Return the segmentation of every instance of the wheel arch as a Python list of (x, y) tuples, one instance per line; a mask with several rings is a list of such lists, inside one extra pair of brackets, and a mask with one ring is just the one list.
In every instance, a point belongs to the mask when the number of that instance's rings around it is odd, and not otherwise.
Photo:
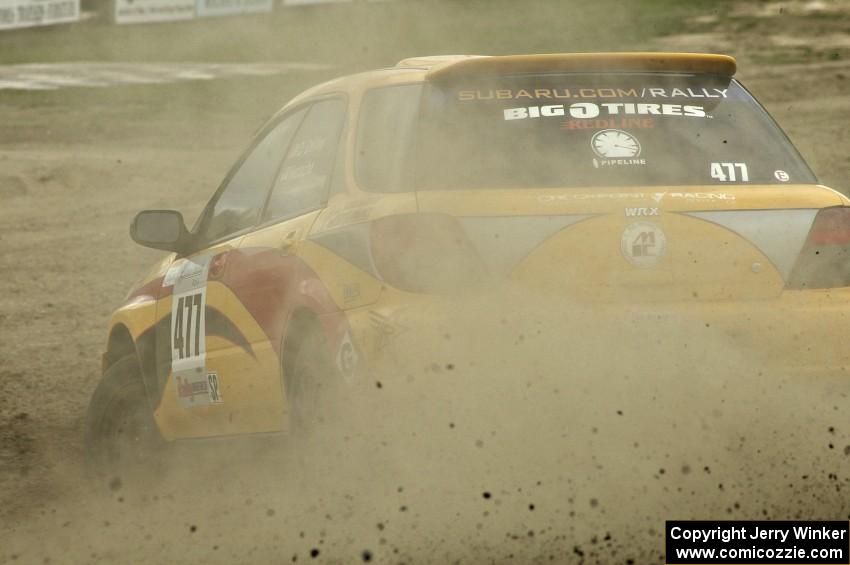
[(278, 351), (280, 356), (279, 362), (280, 382), (284, 405), (284, 410), (289, 413), (288, 405), (289, 405), (292, 384), (290, 380), (294, 370), (293, 363), (296, 353), (300, 347), (301, 342), (308, 332), (315, 329), (319, 323), (318, 317), (313, 310), (305, 306), (301, 306), (292, 311), (285, 324), (280, 346)]
[(151, 393), (156, 390), (156, 376), (152, 351), (148, 351), (152, 335), (151, 332), (145, 332), (135, 340), (128, 326), (121, 322), (117, 322), (110, 330), (106, 350), (102, 358), (102, 374), (125, 357), (131, 355), (135, 356), (140, 368), (141, 376), (149, 404), (153, 401), (155, 395)]
[(137, 355), (136, 345), (128, 328), (122, 323), (117, 323), (110, 331), (107, 343), (107, 347), (102, 359), (102, 372), (105, 372), (122, 358), (130, 354)]
[(326, 332), (318, 313), (305, 305), (293, 311), (288, 320), (284, 333), (280, 350), (281, 352), (281, 365), (285, 375), (289, 360), (292, 359), (292, 354), (300, 347), (301, 341), (310, 331), (320, 331), (326, 335)]

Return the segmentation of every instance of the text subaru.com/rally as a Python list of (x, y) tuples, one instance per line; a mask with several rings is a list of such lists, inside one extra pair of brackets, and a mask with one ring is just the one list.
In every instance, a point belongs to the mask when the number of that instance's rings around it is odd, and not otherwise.
[(401, 61), (396, 67), (339, 78), (298, 95), (267, 123), (219, 186), (190, 231), (177, 211), (151, 210), (138, 213), (130, 229), (138, 243), (168, 252), (132, 290), (110, 320), (101, 381), (91, 400), (86, 425), (88, 455), (94, 469), (106, 469), (121, 459), (123, 443), (131, 445), (130, 463), (150, 460), (163, 441), (310, 429), (322, 409), (321, 392), (331, 388), (343, 394), (370, 373), (397, 362), (394, 339), (405, 328), (423, 329), (454, 315), (445, 297), (505, 281), (540, 300), (564, 298), (593, 305), (600, 314), (608, 308), (676, 312), (734, 337), (755, 360), (801, 371), (832, 371), (850, 362), (842, 340), (850, 324), (850, 200), (820, 183), (779, 127), (735, 78), (736, 62), (725, 55), (655, 54), (565, 54), (492, 57), (425, 57)]

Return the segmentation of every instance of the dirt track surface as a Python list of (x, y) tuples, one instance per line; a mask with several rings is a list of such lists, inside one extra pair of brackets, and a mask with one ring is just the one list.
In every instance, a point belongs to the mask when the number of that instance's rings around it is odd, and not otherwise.
[[(120, 487), (94, 496), (83, 486), (81, 426), (86, 405), (99, 377), (107, 317), (159, 253), (135, 247), (126, 235), (129, 219), (142, 208), (177, 208), (193, 219), (261, 120), (298, 89), (327, 75), (306, 72), (296, 83), (253, 77), (237, 97), (218, 94), (214, 82), (188, 94), (185, 86), (141, 86), (29, 98), (33, 94), (0, 95), (0, 445), (0, 562), (266, 562), (322, 560), (398, 562), (495, 561), (515, 561), (661, 562), (664, 518), (793, 518), (846, 519), (850, 439), (847, 392), (838, 379), (802, 385), (792, 374), (766, 383), (744, 353), (724, 340), (711, 341), (712, 358), (645, 359), (639, 355), (642, 336), (620, 334), (615, 342), (635, 344), (621, 359), (607, 360), (611, 335), (589, 333), (584, 343), (552, 355), (551, 344), (503, 358), (487, 356), (483, 343), (515, 352), (516, 334), (462, 341), (462, 349), (412, 365), (411, 382), (425, 372), (445, 379), (448, 359), (487, 359), (475, 370), (456, 365), (468, 383), (433, 401), (434, 413), (420, 407), (429, 390), (413, 386), (392, 398), (405, 421), (409, 409), (411, 429), (375, 431), (376, 443), (352, 434), (337, 454), (330, 440), (308, 449), (295, 461), (264, 445), (246, 444), (183, 459), (187, 470), (170, 485), (140, 492)], [(826, 184), (849, 191), (850, 63), (842, 59), (787, 63), (771, 56), (788, 52), (781, 38), (751, 46), (752, 38), (740, 46), (742, 79), (780, 122)], [(721, 50), (737, 32), (724, 24), (705, 20), (697, 32), (645, 46)], [(844, 31), (828, 18), (798, 25), (755, 11), (756, 33), (768, 28), (801, 41)], [(589, 363), (570, 373), (577, 393), (564, 399), (544, 377), (529, 377), (520, 391), (507, 384), (482, 397), (481, 391), (526, 371), (533, 357), (537, 375), (562, 374), (564, 365), (576, 363), (571, 351)], [(531, 336), (545, 323), (553, 333), (568, 331), (543, 315), (515, 325)], [(687, 389), (672, 377), (684, 371), (709, 387)], [(690, 335), (685, 331), (668, 335), (670, 351)], [(417, 437), (415, 423), (424, 423), (429, 441)], [(476, 334), (459, 323), (454, 335)], [(135, 89), (150, 89), (152, 106)], [(634, 375), (655, 375), (639, 384)], [(531, 420), (505, 418), (516, 412)]]

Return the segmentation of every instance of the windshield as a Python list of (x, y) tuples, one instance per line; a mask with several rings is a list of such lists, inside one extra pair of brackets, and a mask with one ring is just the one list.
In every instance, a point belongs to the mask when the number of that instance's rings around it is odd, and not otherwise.
[(815, 183), (817, 179), (770, 116), (737, 81), (717, 76), (632, 73), (614, 74), (572, 73), (568, 74), (469, 79), (448, 85), (433, 84), (426, 90), (421, 111), (416, 160), (416, 184), (419, 189), (521, 188), (734, 184)]

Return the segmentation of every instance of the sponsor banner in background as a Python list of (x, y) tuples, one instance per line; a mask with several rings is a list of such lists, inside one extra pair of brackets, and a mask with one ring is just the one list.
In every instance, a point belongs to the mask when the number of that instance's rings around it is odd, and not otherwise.
[(352, 2), (352, 0), (282, 0), (282, 4), (285, 6), (308, 5), (317, 4), (340, 3), (345, 3)]
[[(257, 13), (265, 13), (273, 11), (275, 0), (115, 0), (115, 23), (126, 24), (182, 20), (197, 18)], [(277, 0), (284, 6), (290, 6), (356, 2), (365, 0)], [(0, 7), (6, 2), (61, 2), (62, 0), (0, 0)], [(388, 0), (366, 0), (370, 2), (386, 1)], [(80, 0), (63, 0), (78, 3)], [(0, 21), (0, 29), (2, 29), (2, 21)]]
[(390, 0), (280, 0), (283, 6), (313, 5), (319, 4), (342, 3), (361, 2), (365, 1), (372, 2), (385, 2)]
[(140, 23), (164, 21), (171, 21), (191, 19), (195, 17), (195, 0), (115, 0), (115, 22), (120, 24), (131, 23)]
[(79, 20), (80, 4), (79, 0), (0, 0), (0, 30), (6, 29), (46, 25), (71, 22)]
[(210, 17), (242, 14), (271, 12), (273, 8), (273, 0), (197, 0), (196, 11), (198, 17)]

